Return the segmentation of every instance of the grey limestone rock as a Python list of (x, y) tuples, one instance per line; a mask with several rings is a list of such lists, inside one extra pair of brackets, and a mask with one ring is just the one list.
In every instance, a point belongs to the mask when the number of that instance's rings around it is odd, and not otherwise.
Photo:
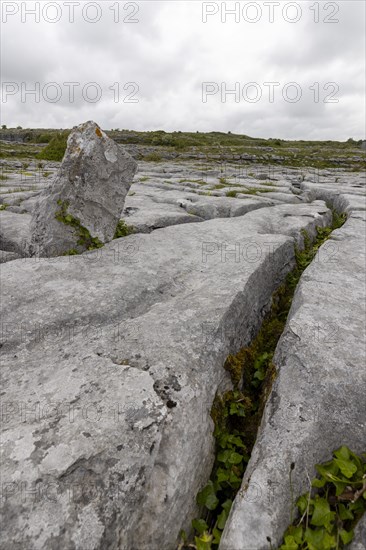
[(75, 128), (70, 134), (66, 152), (58, 172), (51, 185), (43, 190), (33, 212), (29, 248), (30, 255), (49, 256), (57, 256), (72, 250), (81, 252), (103, 244), (112, 240), (123, 209), (125, 198), (130, 187), (137, 168), (136, 161), (109, 137), (93, 122), (87, 122)]

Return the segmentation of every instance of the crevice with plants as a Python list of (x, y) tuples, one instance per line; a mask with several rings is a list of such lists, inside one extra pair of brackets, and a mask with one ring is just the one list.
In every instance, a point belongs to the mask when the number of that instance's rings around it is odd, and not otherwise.
[(127, 225), (125, 221), (122, 219), (120, 219), (117, 225), (113, 239), (117, 239), (120, 238), (125, 237), (134, 233), (135, 233), (135, 230), (133, 226), (131, 226)]
[[(81, 225), (80, 221), (68, 212), (69, 202), (58, 200), (57, 203), (60, 209), (56, 211), (55, 216), (56, 220), (67, 225), (68, 225), (74, 229), (78, 237), (77, 245), (81, 246), (84, 249), (90, 251), (103, 247), (105, 245), (96, 237), (92, 237), (88, 229)], [(117, 239), (123, 237), (133, 234), (135, 231), (132, 226), (127, 225), (125, 221), (122, 218), (117, 224), (113, 239)], [(66, 256), (79, 254), (78, 249), (74, 248), (67, 251), (62, 255)]]
[[(276, 376), (276, 369), (272, 361), (278, 341), (284, 329), (296, 287), (304, 270), (309, 266), (321, 245), (328, 239), (333, 230), (342, 226), (347, 216), (334, 211), (331, 227), (318, 227), (316, 236), (313, 241), (306, 231), (302, 232), (304, 243), (303, 249), (295, 248), (296, 266), (287, 276), (285, 281), (272, 296), (272, 308), (265, 317), (259, 332), (250, 345), (242, 349), (235, 355), (229, 355), (223, 367), (230, 373), (233, 389), (215, 397), (211, 412), (211, 416), (214, 422), (214, 436), (216, 444), (216, 453), (213, 469), (209, 482), (198, 494), (196, 499), (201, 511), (200, 516), (192, 521), (193, 540), (189, 540), (183, 531), (180, 535), (178, 550), (217, 550), (234, 498), (238, 491), (256, 439), (265, 404)], [(312, 547), (299, 546), (299, 548), (312, 550)]]

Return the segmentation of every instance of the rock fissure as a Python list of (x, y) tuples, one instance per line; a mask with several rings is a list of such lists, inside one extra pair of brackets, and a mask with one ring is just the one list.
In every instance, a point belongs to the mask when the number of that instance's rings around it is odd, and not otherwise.
[[(330, 237), (330, 232), (342, 226), (345, 220), (334, 212), (332, 226), (328, 228), (318, 227), (317, 236), (313, 242), (306, 232), (303, 233), (305, 245), (303, 250), (296, 248), (296, 267), (287, 273), (285, 283), (277, 289), (273, 296), (271, 309), (266, 315), (259, 331), (249, 346), (239, 351), (237, 355), (230, 355), (223, 366), (230, 374), (234, 390), (230, 389), (226, 393), (217, 395), (211, 413), (215, 424), (216, 456), (214, 467), (209, 483), (198, 493), (197, 502), (204, 510), (202, 518), (193, 520), (192, 526), (196, 534), (195, 545), (206, 545), (207, 549), (218, 548), (229, 512), (245, 471), (245, 463), (249, 463), (251, 451), (254, 445), (265, 405), (277, 374), (277, 369), (272, 362), (276, 347), (284, 329), (294, 293), (302, 273), (310, 263), (319, 247)], [(183, 541), (180, 548), (186, 548)]]

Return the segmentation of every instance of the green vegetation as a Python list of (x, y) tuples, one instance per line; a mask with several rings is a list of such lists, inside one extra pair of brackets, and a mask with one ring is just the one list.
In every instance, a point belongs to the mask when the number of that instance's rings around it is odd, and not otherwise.
[(353, 529), (359, 519), (366, 511), (366, 455), (358, 456), (345, 446), (344, 446), (333, 453), (332, 460), (316, 466), (318, 477), (313, 480), (308, 492), (300, 497), (297, 501), (298, 518), (287, 530), (284, 536), (284, 543), (280, 546), (280, 550), (336, 550), (341, 549), (352, 541), (354, 534)]
[(238, 190), (231, 190), (226, 192), (226, 197), (230, 197), (235, 198), (239, 192)]
[(200, 179), (186, 179), (184, 178), (179, 180), (179, 183), (195, 183), (201, 185), (206, 185), (206, 182), (204, 180)]
[[(13, 142), (1, 142), (0, 149), (0, 158), (16, 158), (21, 159), (25, 158), (29, 160), (36, 157), (40, 150), (40, 147), (36, 145), (27, 143), (28, 144)], [(0, 132), (0, 140), (1, 138), (1, 130)]]
[[(284, 329), (296, 287), (305, 268), (310, 264), (319, 248), (329, 237), (332, 231), (342, 225), (346, 218), (334, 212), (332, 226), (327, 228), (317, 228), (317, 235), (313, 243), (305, 231), (303, 231), (304, 247), (295, 249), (296, 264), (294, 270), (288, 274), (285, 281), (272, 296), (272, 308), (265, 317), (259, 332), (250, 345), (242, 349), (235, 355), (230, 355), (223, 366), (230, 374), (234, 389), (216, 397), (211, 412), (215, 427), (214, 432), (216, 443), (216, 457), (210, 481), (197, 495), (197, 503), (202, 511), (201, 517), (193, 520), (192, 524), (195, 534), (195, 539), (190, 548), (210, 550), (217, 548), (233, 501), (238, 490), (255, 442), (264, 407), (276, 375), (276, 369), (272, 362), (277, 343)], [(187, 548), (183, 533), (181, 548)]]
[(149, 162), (160, 162), (162, 161), (162, 157), (156, 152), (153, 152), (148, 154), (143, 157), (143, 160)]
[[(56, 220), (73, 228), (75, 232), (78, 237), (77, 245), (81, 246), (85, 250), (92, 250), (100, 248), (104, 245), (97, 237), (92, 237), (90, 233), (86, 228), (82, 226), (79, 220), (68, 213), (69, 203), (68, 201), (64, 201), (58, 200), (57, 203), (60, 208), (55, 214)], [(69, 255), (77, 253), (76, 248), (72, 250), (67, 252)]]
[(57, 134), (51, 139), (46, 147), (44, 147), (42, 151), (38, 154), (38, 158), (43, 160), (56, 161), (61, 161), (63, 158), (66, 150), (67, 144), (67, 140), (69, 133), (67, 132), (63, 132)]
[(118, 222), (115, 233), (113, 238), (116, 239), (123, 237), (125, 237), (134, 233), (134, 228), (131, 226), (127, 225), (123, 219), (122, 219)]
[(9, 204), (4, 203), (0, 205), (0, 211), (3, 211), (7, 209), (8, 205)]
[[(244, 135), (220, 132), (203, 133), (199, 132), (167, 132), (163, 131), (141, 132), (126, 130), (111, 130), (106, 133), (118, 143), (157, 147), (156, 151), (146, 155), (145, 160), (159, 162), (163, 150), (169, 150), (179, 153), (186, 152), (193, 156), (197, 155), (210, 166), (214, 163), (226, 162), (232, 159), (242, 157), (242, 162), (254, 164), (273, 164), (297, 168), (315, 167), (319, 169), (338, 168), (354, 171), (365, 171), (365, 153), (360, 148), (362, 141), (349, 140), (345, 142), (327, 141), (289, 141), (277, 139), (270, 139), (254, 138)], [(30, 148), (30, 144), (48, 144), (41, 152), (41, 158), (54, 161), (62, 159), (64, 148), (59, 142), (61, 136), (68, 136), (69, 130), (64, 131), (48, 129), (0, 129), (0, 141), (3, 133), (4, 137), (8, 137), (10, 132), (20, 141), (11, 143), (12, 152), (2, 150), (0, 157), (13, 156), (16, 149), (16, 156), (22, 156), (26, 150), (31, 157), (39, 150)]]

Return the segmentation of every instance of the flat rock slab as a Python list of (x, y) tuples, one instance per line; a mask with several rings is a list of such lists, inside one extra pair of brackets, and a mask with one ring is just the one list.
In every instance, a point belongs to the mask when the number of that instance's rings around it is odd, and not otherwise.
[(195, 496), (209, 477), (213, 461), (213, 428), (210, 412), (216, 390), (228, 387), (229, 377), (222, 364), (229, 353), (235, 353), (253, 338), (269, 305), (272, 294), (294, 264), (294, 235), (304, 229), (314, 233), (315, 225), (329, 224), (330, 214), (321, 202), (314, 205), (287, 205), (251, 212), (245, 216), (177, 226), (113, 241), (100, 250), (78, 256), (55, 258), (25, 258), (2, 267), (3, 341), (2, 351), (3, 407), (3, 517), (2, 548), (20, 550), (26, 548), (72, 550), (98, 548), (151, 550), (174, 549), (180, 528), (187, 529), (196, 511)]
[(333, 233), (331, 239), (322, 246), (312, 264), (306, 269), (297, 288), (285, 330), (279, 342), (274, 359), (278, 374), (268, 401), (257, 440), (239, 492), (235, 500), (220, 546), (220, 550), (264, 550), (269, 548), (269, 538), (274, 548), (280, 544), (284, 533), (290, 523), (291, 507), (289, 476), (292, 464), (293, 501), (308, 490), (308, 477), (313, 478), (316, 473), (314, 465), (331, 459), (332, 451), (345, 444), (358, 453), (365, 452), (366, 414), (365, 388), (366, 384), (365, 356), (365, 246), (366, 222), (364, 213), (354, 212), (344, 226)]
[(178, 198), (173, 202), (157, 202), (154, 198), (154, 194), (152, 197), (139, 193), (132, 196), (128, 196), (122, 216), (125, 222), (134, 228), (135, 232), (142, 233), (148, 233), (156, 229), (179, 224), (197, 222), (202, 221), (202, 218), (188, 213), (180, 204)]

